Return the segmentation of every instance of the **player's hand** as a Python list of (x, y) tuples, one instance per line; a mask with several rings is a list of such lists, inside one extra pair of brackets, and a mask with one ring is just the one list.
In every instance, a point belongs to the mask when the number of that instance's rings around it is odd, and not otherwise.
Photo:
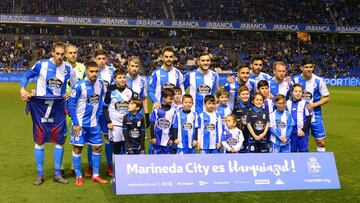
[(291, 76), (286, 76), (284, 80), (284, 81), (289, 83), (290, 81), (291, 83)]
[(228, 81), (226, 82), (233, 83), (235, 82), (235, 78), (233, 76), (229, 76), (229, 78), (228, 76), (226, 80)]
[(307, 110), (311, 110), (316, 107), (314, 103), (310, 102), (306, 107)]
[(171, 146), (173, 143), (173, 141), (171, 140), (168, 141), (168, 146)]
[(81, 131), (81, 126), (79, 125), (75, 126), (73, 126), (73, 131), (75, 136), (79, 136)]
[(175, 139), (174, 142), (174, 144), (179, 144), (179, 139)]
[(283, 137), (283, 141), (281, 142), (286, 143), (287, 142), (287, 138), (285, 137)]
[(192, 143), (192, 147), (196, 147), (198, 143), (195, 139)]
[(152, 140), (150, 141), (152, 144), (156, 144), (156, 138), (152, 138), (154, 139), (150, 139)]
[(21, 97), (23, 101), (27, 101), (31, 98), (31, 94), (28, 92), (27, 92), (25, 88), (21, 88), (20, 91)]
[(155, 102), (153, 105), (153, 109), (160, 108), (161, 108), (161, 106), (160, 102)]
[(236, 153), (236, 151), (233, 147), (232, 149), (231, 147), (230, 152), (235, 153)]
[(68, 100), (70, 98), (70, 94), (68, 93), (67, 93), (62, 97), (66, 100)]
[(217, 143), (217, 149), (221, 149), (222, 146), (221, 143)]
[(32, 96), (36, 96), (36, 90), (34, 89), (32, 89), (30, 95)]
[(113, 124), (112, 123), (108, 123), (107, 125), (108, 129), (113, 129)]
[(298, 129), (298, 136), (300, 137), (302, 137), (306, 134), (301, 130), (303, 129)]

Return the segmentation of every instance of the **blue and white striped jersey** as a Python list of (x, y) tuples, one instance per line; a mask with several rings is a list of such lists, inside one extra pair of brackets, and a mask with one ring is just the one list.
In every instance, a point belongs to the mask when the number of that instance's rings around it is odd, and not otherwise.
[(192, 144), (195, 138), (195, 131), (197, 127), (197, 116), (195, 112), (192, 112), (186, 113), (182, 110), (181, 110), (176, 113), (173, 124), (173, 128), (177, 129), (178, 131), (178, 139), (179, 141), (178, 148), (182, 149), (187, 148), (191, 149), (192, 147), (193, 149)]
[(98, 78), (102, 80), (103, 80), (104, 83), (106, 88), (110, 85), (114, 83), (114, 76), (115, 68), (111, 66), (106, 65), (104, 68), (105, 69), (101, 69), (98, 75)]
[[(228, 105), (233, 111), (235, 105), (236, 105), (238, 98), (238, 89), (242, 86), (236, 79), (236, 81), (232, 83), (226, 82), (223, 88), (229, 92), (229, 96)], [(246, 83), (245, 86), (247, 86), (250, 92), (250, 99), (252, 96), (255, 92), (255, 82), (253, 79), (249, 79)]]
[(185, 75), (184, 87), (186, 90), (189, 86), (190, 88), (190, 95), (192, 95), (194, 100), (194, 104), (192, 107), (192, 111), (197, 112), (195, 113), (199, 114), (205, 110), (204, 107), (204, 97), (207, 95), (215, 95), (218, 90), (219, 82), (219, 75), (213, 71), (209, 70), (209, 72), (205, 75), (201, 73), (198, 69), (196, 69)]
[(265, 105), (263, 105), (265, 109), (268, 113), (270, 115), (275, 109), (274, 103), (273, 99), (269, 98), (267, 99), (265, 99), (264, 104)]
[(98, 125), (98, 120), (99, 114), (103, 104), (103, 99), (105, 90), (105, 86), (102, 80), (98, 80), (94, 83), (90, 82), (85, 78), (76, 83), (73, 87), (70, 98), (68, 103), (68, 107), (69, 111), (72, 121), (73, 125), (75, 126), (79, 125), (83, 127), (94, 127)]
[(295, 101), (291, 100), (288, 100), (287, 103), (287, 108), (290, 113), (291, 113), (295, 123), (294, 129), (293, 130), (297, 129), (301, 129), (303, 128), (305, 123), (306, 123), (306, 117), (310, 115), (312, 115), (312, 110), (307, 110), (306, 107), (307, 106), (309, 102), (304, 100)]
[[(290, 112), (286, 111), (280, 111), (276, 110), (270, 114), (270, 126), (269, 124), (271, 134), (270, 137), (270, 141), (276, 145), (281, 146), (283, 146), (290, 142), (290, 137), (294, 124), (295, 126), (294, 121)], [(281, 137), (285, 137), (287, 138), (287, 142), (286, 143), (282, 143), (279, 138), (281, 135)]]
[(174, 68), (173, 68), (169, 71), (165, 70), (163, 67), (160, 67), (155, 70), (149, 78), (148, 95), (152, 102), (153, 103), (158, 102), (162, 103), (161, 91), (164, 89), (171, 89), (177, 86), (181, 88), (184, 95), (184, 91), (183, 80), (184, 80), (183, 75), (178, 69)]
[(52, 95), (57, 96), (61, 96), (65, 95), (68, 81), (70, 80), (72, 84), (75, 84), (78, 80), (74, 71), (70, 65), (64, 62), (58, 67), (53, 63), (51, 59), (45, 59), (40, 61), (39, 61), (29, 70), (25, 74), (22, 78), (21, 83), (21, 87), (26, 87), (29, 79), (33, 78), (37, 76), (36, 87), (36, 96), (47, 96)]
[(134, 98), (139, 98), (137, 99), (142, 100), (146, 99), (147, 95), (147, 85), (146, 78), (142, 76), (138, 75), (135, 79), (132, 79), (128, 73), (126, 76), (126, 80), (128, 83), (130, 88), (133, 92), (134, 96)]
[(232, 112), (232, 111), (229, 106), (220, 104), (217, 107), (217, 112), (222, 120), (222, 127), (223, 129), (227, 129), (226, 122), (226, 116), (230, 115)]
[[(293, 81), (294, 84), (301, 84), (304, 90), (303, 97), (304, 100), (315, 103), (316, 102), (320, 101), (321, 97), (328, 96), (329, 96), (329, 92), (325, 83), (323, 79), (320, 77), (313, 74), (312, 78), (311, 79), (307, 81), (300, 75), (294, 76)], [(314, 108), (314, 114), (318, 116), (321, 116), (321, 106), (319, 106)]]
[(156, 145), (167, 146), (170, 139), (171, 133), (171, 127), (176, 112), (174, 108), (172, 108), (167, 111), (166, 111), (162, 108), (156, 108), (158, 109), (153, 109), (153, 111), (151, 114), (150, 118), (150, 122), (154, 123), (154, 136), (156, 139)]
[(122, 126), (123, 124), (123, 118), (128, 112), (128, 106), (129, 102), (133, 95), (133, 91), (129, 88), (125, 88), (121, 93), (118, 89), (109, 89), (106, 93), (106, 95), (104, 101), (104, 106), (108, 106), (109, 116), (111, 121), (113, 125), (118, 126)]
[(222, 122), (220, 116), (215, 112), (210, 113), (203, 111), (198, 117), (198, 140), (200, 147), (200, 149), (216, 149), (217, 145), (220, 141), (222, 132)]
[(280, 83), (277, 83), (274, 78), (273, 78), (268, 81), (269, 82), (269, 86), (270, 92), (272, 95), (281, 94), (285, 96), (287, 98), (289, 98), (290, 92), (291, 86), (292, 88), (292, 83), (291, 83), (284, 81)]
[(250, 79), (254, 80), (256, 85), (257, 85), (257, 84), (260, 80), (264, 80), (268, 81), (272, 78), (271, 77), (270, 75), (263, 72), (260, 72), (258, 76), (256, 76), (251, 72), (253, 71), (250, 71), (250, 75), (249, 79)]

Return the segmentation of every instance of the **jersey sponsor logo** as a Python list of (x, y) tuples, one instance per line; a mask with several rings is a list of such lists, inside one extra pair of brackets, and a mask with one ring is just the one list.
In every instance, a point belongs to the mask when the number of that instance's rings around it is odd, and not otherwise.
[(183, 128), (186, 130), (191, 130), (193, 126), (192, 125), (191, 123), (187, 122), (183, 124)]
[(238, 140), (234, 138), (228, 138), (226, 141), (227, 144), (232, 147), (236, 145), (238, 142)]
[(140, 132), (139, 129), (135, 128), (131, 130), (130, 129), (129, 136), (132, 138), (138, 138), (140, 136)]
[(128, 109), (128, 102), (124, 101), (118, 101), (120, 102), (116, 102), (114, 105), (115, 110), (120, 111), (127, 111)]
[(160, 118), (157, 122), (157, 127), (163, 130), (165, 129), (169, 129), (170, 127), (170, 121), (168, 121), (168, 120), (164, 118)]
[(211, 123), (210, 123), (205, 126), (205, 127), (207, 131), (214, 131), (215, 129), (215, 125)]
[(304, 100), (308, 101), (312, 99), (313, 97), (313, 95), (309, 92), (305, 90), (304, 89), (303, 98)]
[(277, 123), (277, 128), (283, 129), (287, 126), (286, 125), (285, 123), (281, 121), (282, 122)]
[(205, 84), (201, 84), (197, 89), (197, 93), (203, 95), (207, 95), (211, 93), (211, 87), (210, 87)]
[(92, 105), (97, 104), (99, 102), (100, 98), (101, 97), (97, 94), (95, 94), (91, 95), (91, 96), (87, 98), (87, 103), (91, 104)]
[(164, 84), (163, 84), (161, 88), (163, 90), (168, 89), (172, 89), (176, 86), (175, 85), (169, 82), (168, 82)]
[(264, 122), (260, 120), (256, 121), (254, 124), (254, 128), (259, 131), (260, 131), (264, 130), (265, 126)]
[(49, 78), (46, 82), (46, 85), (50, 88), (61, 88), (61, 87), (63, 83), (61, 80), (55, 77), (50, 79)]

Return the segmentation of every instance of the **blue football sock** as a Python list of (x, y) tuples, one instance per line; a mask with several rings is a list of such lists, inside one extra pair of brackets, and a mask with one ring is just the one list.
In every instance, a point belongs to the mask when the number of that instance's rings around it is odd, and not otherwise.
[(76, 154), (73, 152), (72, 156), (72, 160), (76, 176), (76, 177), (80, 177), (82, 176), (81, 171), (81, 154)]
[(99, 176), (99, 170), (101, 162), (101, 153), (92, 152), (92, 156), (93, 170), (93, 176)]
[(89, 167), (92, 167), (92, 145), (88, 145), (87, 154), (88, 163)]
[(55, 145), (54, 152), (54, 172), (55, 176), (61, 175), (60, 169), (62, 164), (63, 156), (64, 152), (64, 148), (60, 145)]
[(111, 144), (109, 140), (105, 140), (105, 154), (106, 158), (107, 166), (112, 166), (112, 157), (113, 147), (112, 142)]
[(44, 146), (42, 145), (38, 145), (36, 144), (35, 146), (34, 153), (36, 165), (37, 170), (38, 174), (38, 176), (44, 176), (44, 170), (43, 172), (44, 164)]

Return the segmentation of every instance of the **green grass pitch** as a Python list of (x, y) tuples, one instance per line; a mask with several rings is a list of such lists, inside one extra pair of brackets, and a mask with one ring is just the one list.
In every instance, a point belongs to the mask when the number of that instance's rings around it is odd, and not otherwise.
[[(89, 179), (85, 179), (84, 187), (79, 187), (74, 184), (74, 178), (68, 178), (70, 185), (61, 185), (52, 181), (53, 169), (53, 163), (52, 159), (53, 145), (47, 144), (45, 152), (45, 183), (37, 187), (32, 185), (36, 172), (33, 154), (34, 146), (32, 136), (32, 127), (30, 114), (26, 116), (24, 112), (25, 102), (21, 101), (18, 83), (0, 83), (0, 92), (1, 96), (0, 105), (1, 113), (0, 120), (1, 124), (0, 149), (0, 202), (164, 202), (220, 202), (302, 202), (306, 201), (315, 202), (360, 202), (360, 177), (359, 173), (360, 163), (359, 151), (360, 147), (360, 88), (354, 87), (330, 87), (330, 102), (323, 109), (327, 138), (327, 151), (334, 152), (341, 185), (341, 190), (318, 190), (254, 192), (210, 193), (180, 194), (115, 196), (110, 185), (103, 185), (92, 183)], [(70, 169), (71, 157), (71, 147), (67, 142), (65, 147), (64, 162), (66, 169)], [(315, 152), (314, 140), (310, 139), (310, 150)], [(86, 154), (83, 153), (82, 161), (86, 162)], [(102, 158), (103, 166), (105, 165), (105, 158)], [(85, 169), (86, 163), (82, 167)], [(29, 89), (34, 86), (31, 84)]]

